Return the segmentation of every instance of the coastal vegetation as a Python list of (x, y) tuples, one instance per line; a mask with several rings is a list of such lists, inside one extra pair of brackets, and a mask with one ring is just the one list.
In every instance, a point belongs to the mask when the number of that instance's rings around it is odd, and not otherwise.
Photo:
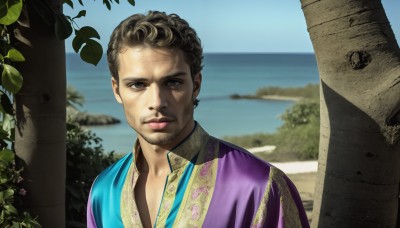
[(239, 95), (241, 94), (232, 94), (230, 97), (233, 99), (260, 99), (283, 100), (288, 100), (297, 101), (303, 99), (319, 99), (319, 84), (308, 84), (303, 87), (284, 87), (286, 88), (274, 86), (263, 87), (259, 89), (253, 94)]
[(86, 126), (107, 125), (120, 123), (120, 120), (112, 116), (101, 114), (93, 114), (85, 112), (81, 112), (78, 108), (83, 106), (85, 100), (82, 94), (81, 94), (72, 87), (67, 85), (67, 111), (66, 109), (67, 116), (67, 120), (72, 123), (78, 124), (82, 126)]
[[(73, 8), (75, 4), (85, 5), (82, 0), (30, 1), (17, 0), (13, 1), (0, 1), (0, 70), (2, 74), (0, 87), (0, 227), (65, 227), (65, 217), (66, 139), (66, 95), (66, 69), (64, 40), (72, 35), (73, 39), (72, 44), (74, 51), (80, 54), (81, 59), (94, 65), (98, 63), (103, 53), (102, 47), (98, 41), (100, 37), (97, 31), (92, 27), (78, 25), (77, 19), (86, 16), (86, 10), (81, 10), (74, 16), (64, 15), (62, 8), (63, 3)], [(103, 4), (110, 10), (112, 4), (119, 4), (119, 1), (103, 0)], [(134, 0), (127, 0), (128, 4), (135, 5)], [(52, 178), (48, 178), (50, 173)]]
[(91, 131), (73, 123), (67, 123), (67, 127), (66, 150), (67, 154), (66, 181), (66, 217), (67, 227), (85, 227), (86, 221), (86, 205), (92, 183), (98, 174), (103, 170), (118, 160), (122, 156), (113, 152), (105, 152), (101, 143), (102, 139), (98, 137), (93, 133)]
[[(67, 87), (67, 110), (66, 155), (66, 222), (68, 227), (85, 227), (86, 217), (86, 205), (92, 183), (98, 174), (103, 170), (118, 160), (122, 155), (113, 153), (115, 151), (106, 152), (101, 144), (102, 139), (88, 129), (82, 126), (80, 122), (76, 120), (75, 115), (79, 115), (79, 106), (83, 106), (85, 100), (83, 95), (72, 87)], [(103, 120), (94, 119), (96, 123)], [(96, 116), (91, 117), (95, 118)]]
[(269, 96), (293, 97), (295, 97), (307, 99), (315, 99), (319, 97), (319, 84), (307, 84), (306, 86), (302, 87), (278, 87), (274, 86), (264, 87), (257, 90), (255, 95), (258, 97)]
[(260, 152), (254, 154), (267, 161), (309, 160), (318, 158), (319, 138), (319, 100), (318, 85), (309, 84), (304, 87), (291, 88), (269, 87), (259, 89), (256, 93), (258, 98), (268, 94), (269, 96), (296, 97), (300, 99), (296, 102), (279, 117), (283, 121), (283, 125), (277, 129), (276, 133), (261, 133), (239, 136), (228, 136), (223, 139), (245, 148), (259, 147), (266, 145), (275, 145), (276, 149), (272, 152)]

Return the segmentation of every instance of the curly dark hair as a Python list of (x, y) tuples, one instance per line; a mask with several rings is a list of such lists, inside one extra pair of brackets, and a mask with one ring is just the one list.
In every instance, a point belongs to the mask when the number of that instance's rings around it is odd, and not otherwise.
[(203, 66), (203, 51), (201, 46), (201, 42), (194, 29), (189, 26), (188, 22), (181, 18), (175, 14), (168, 15), (164, 12), (154, 11), (149, 11), (147, 15), (141, 14), (135, 14), (122, 21), (114, 30), (110, 38), (110, 41), (108, 45), (107, 56), (108, 63), (111, 74), (118, 82), (118, 54), (124, 49), (122, 48), (146, 45), (155, 48), (163, 48), (178, 49), (183, 51), (186, 60), (190, 67), (192, 80), (196, 74), (200, 72)]

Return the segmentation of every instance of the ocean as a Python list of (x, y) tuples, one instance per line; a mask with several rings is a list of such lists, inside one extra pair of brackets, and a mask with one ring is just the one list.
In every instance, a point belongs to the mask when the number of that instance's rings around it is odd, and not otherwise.
[[(303, 86), (310, 83), (319, 83), (319, 77), (314, 54), (300, 54), (274, 53), (262, 54), (256, 53), (252, 54), (234, 53), (209, 53), (204, 56), (203, 80), (199, 98), (200, 100), (199, 106), (195, 109), (195, 118), (209, 134), (217, 137), (230, 136), (236, 136), (255, 133), (273, 133), (282, 123), (278, 116), (292, 105), (292, 101), (246, 100), (242, 99), (238, 100), (229, 99), (231, 94), (254, 94), (257, 89), (267, 86), (294, 87)], [(89, 127), (96, 135), (103, 139), (102, 145), (106, 151), (115, 151), (119, 153), (126, 153), (131, 151), (136, 135), (126, 122), (122, 107), (116, 102), (111, 89), (111, 81), (105, 56), (96, 67), (82, 61), (78, 55), (71, 53), (67, 53), (67, 84), (73, 87), (85, 97), (85, 103), (79, 110), (97, 114), (106, 114), (119, 118), (122, 122), (116, 125)]]

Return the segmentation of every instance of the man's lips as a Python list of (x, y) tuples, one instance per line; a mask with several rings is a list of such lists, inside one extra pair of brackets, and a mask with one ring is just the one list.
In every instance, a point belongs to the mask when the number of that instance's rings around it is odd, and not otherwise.
[(172, 119), (166, 118), (156, 118), (152, 119), (145, 121), (145, 125), (146, 123), (151, 129), (156, 130), (161, 130), (167, 127), (172, 121)]

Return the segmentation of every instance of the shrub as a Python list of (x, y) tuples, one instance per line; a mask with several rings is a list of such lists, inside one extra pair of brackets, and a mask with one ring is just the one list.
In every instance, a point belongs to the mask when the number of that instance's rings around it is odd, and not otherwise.
[(26, 190), (20, 185), (23, 180), (20, 174), (23, 170), (16, 167), (16, 157), (14, 152), (4, 147), (0, 152), (0, 223), (1, 227), (24, 227), (28, 228), (35, 227), (40, 227), (35, 218), (31, 217), (31, 216), (27, 211), (22, 208), (22, 202), (23, 198), (26, 194)]
[(277, 130), (277, 147), (274, 153), (289, 153), (294, 154), (297, 159), (302, 160), (314, 159), (318, 158), (319, 144), (320, 114), (319, 110), (320, 108), (319, 101), (313, 100), (303, 100), (295, 104), (283, 113), (281, 118), (285, 123)]
[(275, 145), (276, 149), (271, 153), (256, 153), (257, 156), (267, 161), (281, 161), (317, 159), (319, 150), (319, 125), (320, 127), (319, 101), (317, 100), (306, 99), (296, 103), (284, 112), (280, 117), (284, 123), (274, 134), (265, 134), (261, 133), (241, 136), (236, 136), (224, 137), (225, 140), (245, 148), (256, 147), (266, 145)]
[(275, 145), (276, 141), (276, 138), (274, 134), (262, 133), (254, 133), (256, 134), (252, 134), (241, 136), (227, 136), (223, 137), (223, 139), (234, 144), (244, 148), (248, 148), (257, 147), (265, 145)]
[(289, 128), (289, 129), (298, 127), (310, 124), (313, 119), (319, 119), (320, 114), (319, 105), (319, 101), (313, 100), (303, 100), (301, 101), (296, 103), (284, 112), (280, 117), (284, 122), (283, 126), (280, 128)]
[(260, 97), (266, 95), (291, 96), (289, 97), (300, 97), (310, 99), (317, 99), (319, 96), (319, 85), (317, 84), (309, 84), (303, 87), (292, 87), (288, 88), (276, 87), (267, 87), (261, 88), (256, 91), (256, 96)]
[(101, 144), (101, 139), (89, 130), (83, 128), (77, 125), (71, 124), (67, 124), (67, 167), (66, 190), (66, 218), (68, 227), (85, 227), (86, 219), (86, 206), (91, 186), (93, 181), (100, 172), (113, 163), (120, 157), (115, 155), (114, 152), (104, 153), (104, 150)]

